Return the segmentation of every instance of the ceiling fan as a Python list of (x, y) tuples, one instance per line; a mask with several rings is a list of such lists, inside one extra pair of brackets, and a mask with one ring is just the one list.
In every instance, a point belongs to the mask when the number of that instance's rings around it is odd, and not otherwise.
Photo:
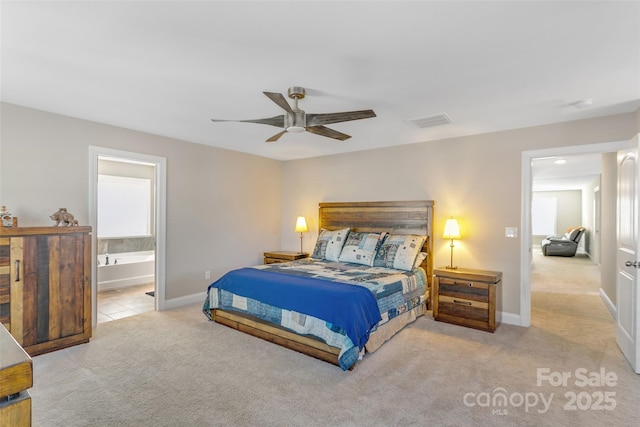
[(286, 114), (263, 119), (247, 120), (226, 120), (210, 119), (214, 122), (225, 122), (230, 121), (263, 124), (283, 128), (284, 130), (267, 139), (266, 142), (275, 142), (285, 133), (289, 132), (293, 133), (308, 132), (342, 141), (350, 138), (351, 136), (337, 131), (327, 127), (324, 125), (336, 123), (376, 117), (376, 115), (373, 110), (363, 110), (346, 112), (314, 114), (308, 113), (298, 108), (298, 100), (305, 98), (305, 88), (293, 86), (288, 89), (288, 97), (294, 100), (292, 108), (282, 94), (270, 92), (262, 92), (281, 108), (285, 110)]

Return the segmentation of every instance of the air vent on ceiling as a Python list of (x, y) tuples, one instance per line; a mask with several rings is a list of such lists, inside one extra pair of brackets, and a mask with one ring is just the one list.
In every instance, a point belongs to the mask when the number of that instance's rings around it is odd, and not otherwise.
[(408, 120), (410, 122), (421, 128), (425, 128), (454, 123), (454, 122), (446, 113), (439, 114), (425, 117)]

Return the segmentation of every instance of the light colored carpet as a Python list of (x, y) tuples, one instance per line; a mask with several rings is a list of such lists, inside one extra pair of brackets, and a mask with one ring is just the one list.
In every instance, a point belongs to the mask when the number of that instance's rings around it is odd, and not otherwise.
[(599, 267), (590, 260), (586, 254), (578, 254), (574, 257), (561, 257), (551, 256), (545, 257), (538, 246), (532, 249), (533, 257), (533, 265), (531, 270), (532, 286), (532, 291), (537, 292), (563, 293), (566, 294), (586, 294), (599, 295), (600, 283), (600, 272)]
[[(501, 324), (494, 334), (434, 321), (430, 314), (417, 320), (347, 373), (339, 368), (208, 321), (196, 305), (165, 312), (153, 312), (97, 325), (91, 343), (34, 357), (33, 426), (423, 426), (549, 425), (568, 426), (637, 425), (640, 405), (640, 380), (624, 359), (615, 342), (613, 321), (598, 296), (587, 293), (533, 292), (532, 327), (524, 328)], [(583, 367), (588, 372), (601, 372), (618, 377), (615, 385), (582, 385), (575, 372)], [(537, 368), (548, 368), (550, 373), (570, 373), (567, 383), (555, 386), (546, 381), (537, 385)], [(536, 264), (536, 287), (551, 286), (557, 291), (560, 284), (545, 276), (542, 264)], [(599, 406), (616, 408), (597, 410), (592, 407), (606, 391), (608, 398)], [(491, 400), (502, 392), (509, 398), (505, 406)], [(594, 278), (584, 276), (585, 284)], [(572, 407), (572, 394), (578, 398)], [(545, 407), (541, 399), (551, 402)]]

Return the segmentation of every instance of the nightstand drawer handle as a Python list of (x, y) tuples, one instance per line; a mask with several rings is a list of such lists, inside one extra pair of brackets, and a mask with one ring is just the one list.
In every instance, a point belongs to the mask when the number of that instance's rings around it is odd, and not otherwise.
[(453, 298), (453, 303), (457, 304), (466, 305), (471, 305), (473, 304), (469, 301), (462, 301), (454, 299)]
[(467, 286), (472, 287), (473, 285), (473, 283), (469, 282), (470, 283), (454, 282), (454, 285), (459, 286)]

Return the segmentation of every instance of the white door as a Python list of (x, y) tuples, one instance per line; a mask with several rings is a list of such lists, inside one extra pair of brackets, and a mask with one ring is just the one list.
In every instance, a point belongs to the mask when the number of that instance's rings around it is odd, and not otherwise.
[(618, 178), (617, 261), (616, 306), (617, 311), (616, 328), (616, 339), (623, 353), (635, 371), (640, 374), (640, 338), (638, 309), (640, 308), (638, 286), (638, 267), (640, 269), (638, 229), (638, 191), (640, 187), (638, 183), (640, 176), (638, 157), (638, 149), (639, 139), (637, 135), (634, 139), (634, 149), (618, 152)]

